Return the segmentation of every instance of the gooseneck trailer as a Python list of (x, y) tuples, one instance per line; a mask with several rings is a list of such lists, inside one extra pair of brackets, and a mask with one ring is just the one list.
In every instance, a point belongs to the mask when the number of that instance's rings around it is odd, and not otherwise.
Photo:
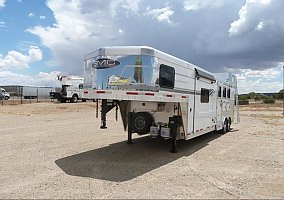
[(229, 73), (224, 73), (214, 74), (190, 63), (150, 47), (138, 46), (127, 46), (123, 47), (109, 47), (101, 48), (85, 55), (84, 60), (84, 80), (83, 99), (101, 100), (101, 129), (107, 128), (107, 113), (115, 107), (117, 112), (119, 107), (124, 129), (128, 131), (128, 143), (132, 144), (132, 134), (137, 133), (140, 135), (149, 134), (154, 137), (164, 138), (172, 140), (172, 152), (176, 152), (176, 140), (188, 140), (212, 131), (220, 131), (224, 133), (229, 131), (233, 122), (239, 122), (237, 94), (237, 80), (235, 76)]

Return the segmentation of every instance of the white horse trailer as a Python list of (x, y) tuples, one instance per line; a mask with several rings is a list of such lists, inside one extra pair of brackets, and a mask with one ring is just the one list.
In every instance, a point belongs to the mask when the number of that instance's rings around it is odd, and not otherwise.
[(237, 90), (237, 81), (235, 76), (228, 73), (214, 74), (192, 64), (170, 55), (150, 47), (138, 46), (128, 46), (124, 47), (109, 47), (101, 48), (86, 55), (84, 59), (84, 82), (83, 99), (96, 99), (101, 101), (101, 128), (106, 129), (106, 114), (111, 110), (119, 107), (124, 127), (128, 132), (128, 143), (132, 144), (132, 133), (137, 133), (141, 135), (149, 134), (154, 137), (167, 138), (171, 138), (172, 142), (172, 152), (176, 152), (176, 141), (181, 139), (186, 140), (193, 138), (212, 131), (221, 131), (225, 133), (229, 131), (232, 123), (238, 121)]

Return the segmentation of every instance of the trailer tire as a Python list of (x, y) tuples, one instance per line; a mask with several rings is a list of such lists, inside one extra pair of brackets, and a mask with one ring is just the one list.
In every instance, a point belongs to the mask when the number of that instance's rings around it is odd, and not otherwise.
[(228, 132), (228, 121), (229, 120), (225, 119), (223, 127), (221, 131), (221, 134), (224, 134)]
[(71, 99), (71, 103), (77, 103), (78, 99), (78, 98), (77, 94), (74, 94)]
[(230, 117), (228, 121), (227, 131), (228, 133), (231, 129), (231, 119)]
[(137, 113), (133, 113), (132, 120), (132, 129), (134, 133), (138, 133), (139, 135), (143, 135), (148, 133), (150, 132), (150, 128), (152, 124), (154, 121), (153, 117), (150, 113), (144, 112), (141, 112)]

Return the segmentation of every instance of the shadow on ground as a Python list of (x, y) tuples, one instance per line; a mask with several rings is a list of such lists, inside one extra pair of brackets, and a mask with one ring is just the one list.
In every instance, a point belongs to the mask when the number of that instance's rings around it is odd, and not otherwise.
[(178, 153), (174, 154), (170, 153), (170, 140), (165, 141), (158, 139), (153, 139), (150, 137), (144, 137), (133, 140), (134, 144), (132, 145), (127, 145), (125, 141), (112, 144), (108, 146), (59, 159), (54, 162), (67, 174), (75, 176), (86, 177), (97, 179), (107, 180), (108, 181), (121, 182), (130, 180), (176, 160), (184, 156), (189, 156), (207, 146), (212, 141), (221, 136), (215, 133), (209, 133), (188, 141), (178, 141), (177, 145)]

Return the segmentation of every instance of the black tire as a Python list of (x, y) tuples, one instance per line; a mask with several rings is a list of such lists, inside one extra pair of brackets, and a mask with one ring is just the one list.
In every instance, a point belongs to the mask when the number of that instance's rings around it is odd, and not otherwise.
[(231, 129), (231, 121), (230, 117), (228, 121), (227, 131), (228, 133)]
[(7, 100), (10, 98), (7, 96), (6, 95), (4, 99)]
[(78, 99), (78, 96), (75, 94), (74, 94), (71, 99), (71, 103), (77, 103)]
[(60, 99), (60, 103), (66, 103), (66, 99), (62, 98)]
[(222, 131), (221, 129), (221, 134), (224, 134), (228, 132), (228, 121), (226, 118), (224, 124)]
[(139, 135), (143, 135), (148, 133), (150, 132), (150, 128), (154, 121), (153, 116), (150, 114), (146, 112), (140, 112), (138, 113), (133, 113), (132, 120), (132, 129), (134, 133), (138, 133)]

